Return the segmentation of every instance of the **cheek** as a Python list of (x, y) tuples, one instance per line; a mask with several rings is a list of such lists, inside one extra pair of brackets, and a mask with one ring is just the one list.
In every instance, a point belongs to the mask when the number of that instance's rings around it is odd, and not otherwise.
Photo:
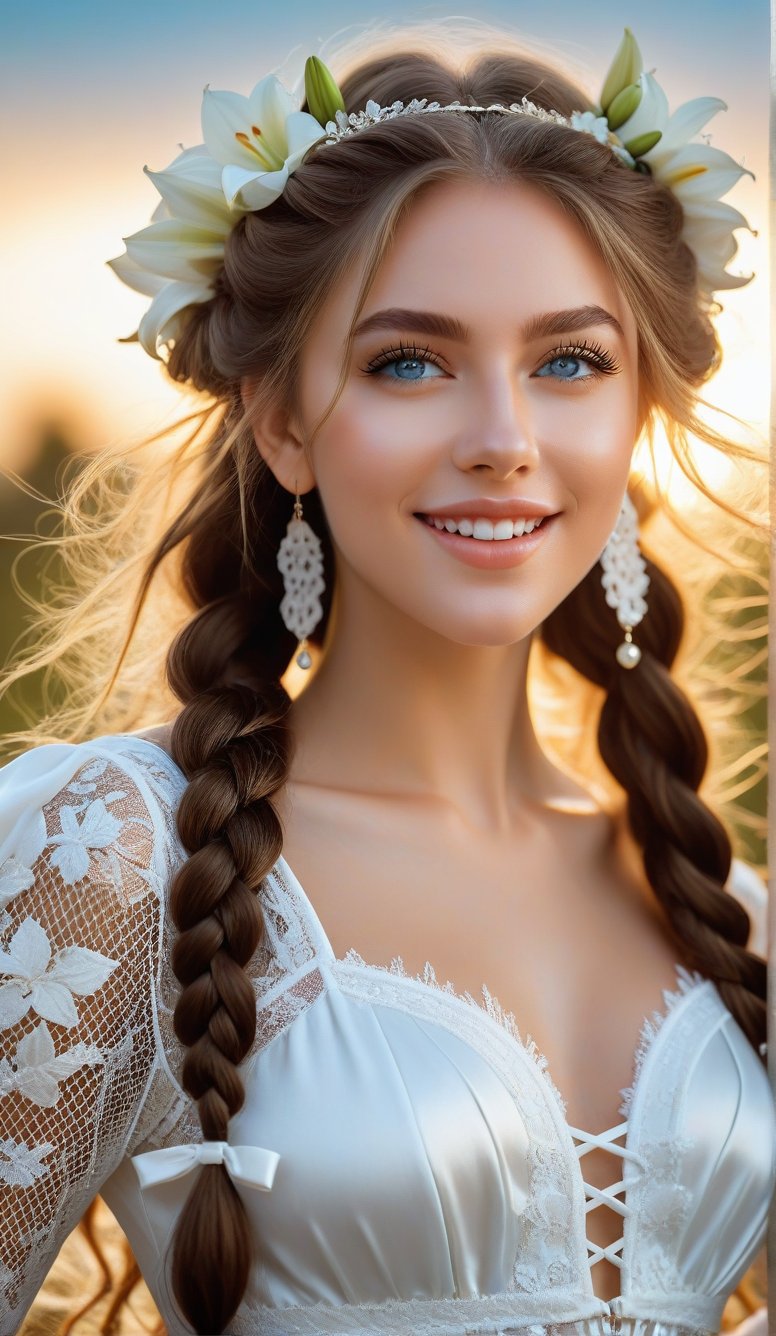
[(637, 397), (634, 385), (623, 377), (617, 382), (594, 386), (590, 394), (568, 395), (577, 402), (563, 402), (563, 391), (552, 397), (553, 402), (545, 402), (541, 439), (548, 444), (561, 478), (573, 492), (588, 495), (605, 485), (605, 491), (610, 493), (621, 476), (624, 489), (634, 448), (637, 425)]
[[(431, 429), (431, 417), (418, 402), (413, 413), (396, 401), (403, 393), (410, 397), (413, 390), (380, 396), (355, 387), (348, 389), (320, 434), (314, 448), (314, 466), (321, 497), (335, 538), (365, 527), (375, 529), (408, 522), (412, 502), (427, 481), (436, 461), (438, 432)], [(369, 524), (364, 527), (364, 516), (369, 516)]]
[(553, 441), (552, 458), (559, 496), (567, 497), (568, 522), (565, 528), (569, 560), (583, 570), (589, 569), (598, 558), (617, 521), (621, 502), (627, 487), (637, 430), (637, 398), (633, 384), (623, 382), (606, 385), (606, 408), (602, 409), (602, 399), (594, 392), (585, 404), (581, 394), (576, 405), (564, 408), (564, 428), (544, 438)]

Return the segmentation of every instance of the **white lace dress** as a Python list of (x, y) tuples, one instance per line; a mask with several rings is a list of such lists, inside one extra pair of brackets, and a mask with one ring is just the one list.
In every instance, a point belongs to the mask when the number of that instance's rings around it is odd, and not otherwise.
[[(674, 1336), (718, 1332), (724, 1303), (763, 1245), (776, 1175), (776, 1109), (764, 1069), (712, 982), (677, 965), (676, 990), (663, 992), (664, 1008), (645, 1019), (618, 1125), (596, 1135), (571, 1127), (544, 1059), (483, 987), (483, 1003), (437, 982), (429, 965), (423, 978), (365, 963), (354, 951), (337, 959), (302, 888), (282, 857), (261, 887), (268, 937), (250, 965), (258, 1016), (255, 1046), (242, 1065), (246, 1102), (230, 1124), (225, 1161), (255, 1229), (257, 1261), (243, 1302), (228, 1330), (236, 1336), (366, 1333), (528, 1336)], [(171, 1336), (189, 1331), (170, 1293), (168, 1255), (174, 1224), (199, 1170), (201, 1133), (190, 1101), (177, 1082), (183, 1054), (171, 1028), (177, 985), (169, 964), (172, 934), (165, 913), (165, 888), (185, 852), (178, 841), (173, 812), (187, 781), (165, 752), (143, 738), (112, 734), (88, 742), (35, 747), (0, 769), (0, 1336), (16, 1333), (65, 1238), (98, 1191), (121, 1223)], [(736, 859), (729, 884), (754, 919), (753, 949), (765, 953), (766, 890), (754, 869)], [(586, 1213), (605, 1201), (623, 1216), (622, 1238), (603, 1249), (585, 1239)], [(585, 1183), (581, 1157), (594, 1144), (612, 1151), (615, 1182), (602, 1191)], [(621, 1294), (610, 1302), (595, 1296), (590, 1269), (604, 1256), (621, 1269)]]

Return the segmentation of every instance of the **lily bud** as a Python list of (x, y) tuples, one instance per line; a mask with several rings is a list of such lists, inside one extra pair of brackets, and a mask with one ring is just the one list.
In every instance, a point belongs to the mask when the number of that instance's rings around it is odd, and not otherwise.
[(317, 55), (312, 55), (307, 58), (305, 65), (305, 94), (310, 114), (324, 127), (330, 121), (335, 119), (336, 110), (346, 111), (343, 98), (335, 79), (323, 61)]
[(601, 107), (605, 113), (616, 96), (630, 85), (638, 82), (643, 66), (642, 56), (635, 38), (630, 28), (626, 27), (622, 39), (605, 78), (601, 94)]
[(610, 130), (615, 130), (634, 114), (642, 99), (643, 93), (640, 81), (623, 89), (612, 99), (607, 114), (607, 119)]
[(630, 140), (623, 145), (634, 158), (641, 156), (650, 150), (662, 138), (662, 131), (654, 131), (641, 134)]

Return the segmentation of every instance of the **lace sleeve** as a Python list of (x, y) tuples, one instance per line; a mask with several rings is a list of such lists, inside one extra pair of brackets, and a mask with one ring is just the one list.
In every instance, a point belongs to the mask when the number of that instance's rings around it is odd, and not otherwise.
[(154, 824), (140, 789), (123, 764), (81, 744), (71, 745), (69, 779), (52, 794), (51, 772), (69, 768), (63, 743), (37, 747), (0, 769), (0, 1336), (16, 1333), (62, 1244), (123, 1154), (143, 1107), (155, 1068), (152, 986), (159, 939), (159, 899), (153, 871)]
[(739, 858), (733, 858), (727, 888), (733, 894), (739, 899), (749, 915), (751, 922), (750, 938), (747, 944), (748, 949), (764, 958), (768, 957), (768, 891), (765, 882), (754, 866)]

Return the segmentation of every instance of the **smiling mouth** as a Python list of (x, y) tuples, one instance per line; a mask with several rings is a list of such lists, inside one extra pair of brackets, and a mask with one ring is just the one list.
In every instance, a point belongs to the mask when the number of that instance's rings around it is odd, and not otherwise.
[(480, 520), (464, 517), (455, 517), (455, 524), (452, 529), (439, 517), (429, 516), (421, 512), (414, 512), (415, 516), (428, 527), (443, 535), (448, 534), (452, 537), (467, 539), (484, 544), (499, 544), (530, 536), (534, 532), (549, 525), (556, 515), (530, 517), (519, 521), (510, 521), (506, 519), (495, 521), (485, 518)]

